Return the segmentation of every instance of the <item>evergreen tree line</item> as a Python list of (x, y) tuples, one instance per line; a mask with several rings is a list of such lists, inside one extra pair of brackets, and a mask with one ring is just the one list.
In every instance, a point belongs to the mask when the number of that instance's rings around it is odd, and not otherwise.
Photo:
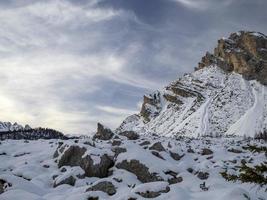
[(18, 130), (3, 132), (0, 133), (0, 140), (11, 139), (17, 140), (22, 139), (32, 140), (43, 139), (68, 139), (64, 134), (60, 132), (53, 129), (45, 128), (34, 128), (36, 129), (22, 130)]

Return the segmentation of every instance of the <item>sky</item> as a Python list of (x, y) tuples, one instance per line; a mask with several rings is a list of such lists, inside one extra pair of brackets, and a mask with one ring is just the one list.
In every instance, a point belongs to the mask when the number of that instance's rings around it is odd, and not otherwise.
[(226, 37), (232, 32), (243, 30), (259, 31), (267, 35), (267, 0), (262, 0), (0, 0), (0, 121), (17, 122), (24, 125), (28, 124), (33, 127), (46, 127), (53, 128), (68, 134), (89, 134), (96, 130), (96, 122), (100, 122), (113, 129), (119, 126), (124, 118), (139, 111), (143, 95), (163, 87), (183, 74), (192, 72), (206, 51), (212, 51), (220, 37)]

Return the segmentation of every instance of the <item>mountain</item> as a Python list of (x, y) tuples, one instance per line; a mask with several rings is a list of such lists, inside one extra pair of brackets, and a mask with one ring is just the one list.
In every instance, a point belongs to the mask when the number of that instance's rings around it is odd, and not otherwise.
[(0, 122), (0, 138), (1, 140), (8, 139), (29, 139), (33, 140), (38, 139), (65, 139), (69, 138), (62, 133), (58, 131), (52, 129), (46, 128), (40, 128), (42, 127), (36, 128), (32, 128), (28, 125), (23, 126), (16, 123), (12, 124), (11, 122)]
[(24, 127), (21, 125), (15, 122), (14, 124), (13, 124), (9, 122), (1, 122), (0, 120), (0, 133), (3, 132), (14, 131), (29, 130), (32, 128), (28, 125), (24, 125), (26, 126)]
[(267, 130), (267, 36), (261, 33), (240, 31), (236, 33), (232, 33), (229, 37), (218, 40), (218, 44), (213, 53), (207, 52), (192, 74), (187, 74), (163, 88), (151, 94), (144, 96), (143, 104), (140, 113), (127, 117), (115, 132), (131, 131), (135, 131), (139, 133), (153, 133), (165, 136), (189, 136), (210, 135), (215, 136), (228, 135), (253, 136), (261, 134), (266, 134)]

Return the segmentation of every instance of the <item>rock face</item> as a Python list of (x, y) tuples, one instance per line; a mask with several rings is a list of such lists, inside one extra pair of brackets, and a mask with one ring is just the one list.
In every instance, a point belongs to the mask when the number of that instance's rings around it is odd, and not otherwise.
[(264, 34), (252, 32), (248, 32), (240, 31), (241, 32), (231, 34), (228, 39), (220, 39), (216, 48), (215, 49), (213, 54), (207, 53), (202, 59), (197, 69), (200, 69), (211, 65), (216, 64), (224, 70), (228, 72), (232, 72), (233, 71), (243, 75), (248, 80), (254, 79), (258, 80), (261, 84), (267, 85), (267, 38)]
[(104, 140), (110, 140), (114, 135), (114, 134), (110, 129), (103, 126), (102, 124), (98, 123), (97, 128), (97, 132), (94, 136), (93, 138), (95, 139)]
[(73, 145), (68, 148), (63, 154), (60, 158), (58, 162), (58, 166), (59, 168), (63, 166), (79, 166), (85, 171), (85, 175), (89, 177), (97, 177), (101, 178), (106, 177), (108, 176), (109, 170), (114, 164), (114, 161), (107, 155), (106, 154), (99, 156), (100, 162), (96, 164), (94, 162), (90, 155), (83, 156), (86, 151), (86, 148), (82, 148), (78, 146)]
[(160, 100), (160, 94), (158, 91), (148, 96), (145, 95), (144, 98), (140, 114), (144, 119), (147, 122), (149, 122), (151, 117), (158, 115), (161, 109)]
[(127, 117), (118, 128), (116, 132), (133, 131), (139, 134), (147, 133), (168, 136), (184, 136), (197, 137), (203, 135), (215, 136), (230, 135), (251, 136), (262, 135), (267, 129), (267, 37), (259, 32), (240, 32), (231, 34), (228, 39), (220, 39), (213, 53), (208, 53), (203, 57), (196, 70), (192, 74), (187, 74), (163, 88), (145, 96), (140, 113)]

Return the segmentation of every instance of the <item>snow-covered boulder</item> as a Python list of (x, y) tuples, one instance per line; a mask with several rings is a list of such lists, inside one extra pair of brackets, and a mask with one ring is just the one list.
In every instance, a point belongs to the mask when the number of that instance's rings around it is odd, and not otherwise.
[(86, 190), (87, 191), (101, 191), (107, 193), (109, 195), (114, 195), (116, 193), (116, 189), (112, 182), (107, 181), (104, 181), (97, 183)]
[(109, 169), (114, 165), (114, 162), (112, 157), (106, 154), (100, 155), (95, 156), (97, 160), (95, 163), (95, 161), (92, 157), (92, 155), (84, 153), (88, 150), (84, 147), (81, 147), (76, 145), (72, 145), (67, 149), (65, 150), (59, 159), (58, 163), (58, 167), (67, 166), (79, 166), (85, 171), (85, 175), (89, 177), (101, 177), (99, 178), (107, 177), (109, 173)]
[(128, 160), (123, 160), (123, 161), (116, 164), (116, 166), (117, 168), (126, 170), (136, 175), (138, 179), (139, 180), (144, 183), (149, 182), (160, 181), (163, 179), (157, 175), (157, 174), (149, 172), (149, 168), (143, 164), (139, 161), (138, 160), (134, 160), (126, 161)]

